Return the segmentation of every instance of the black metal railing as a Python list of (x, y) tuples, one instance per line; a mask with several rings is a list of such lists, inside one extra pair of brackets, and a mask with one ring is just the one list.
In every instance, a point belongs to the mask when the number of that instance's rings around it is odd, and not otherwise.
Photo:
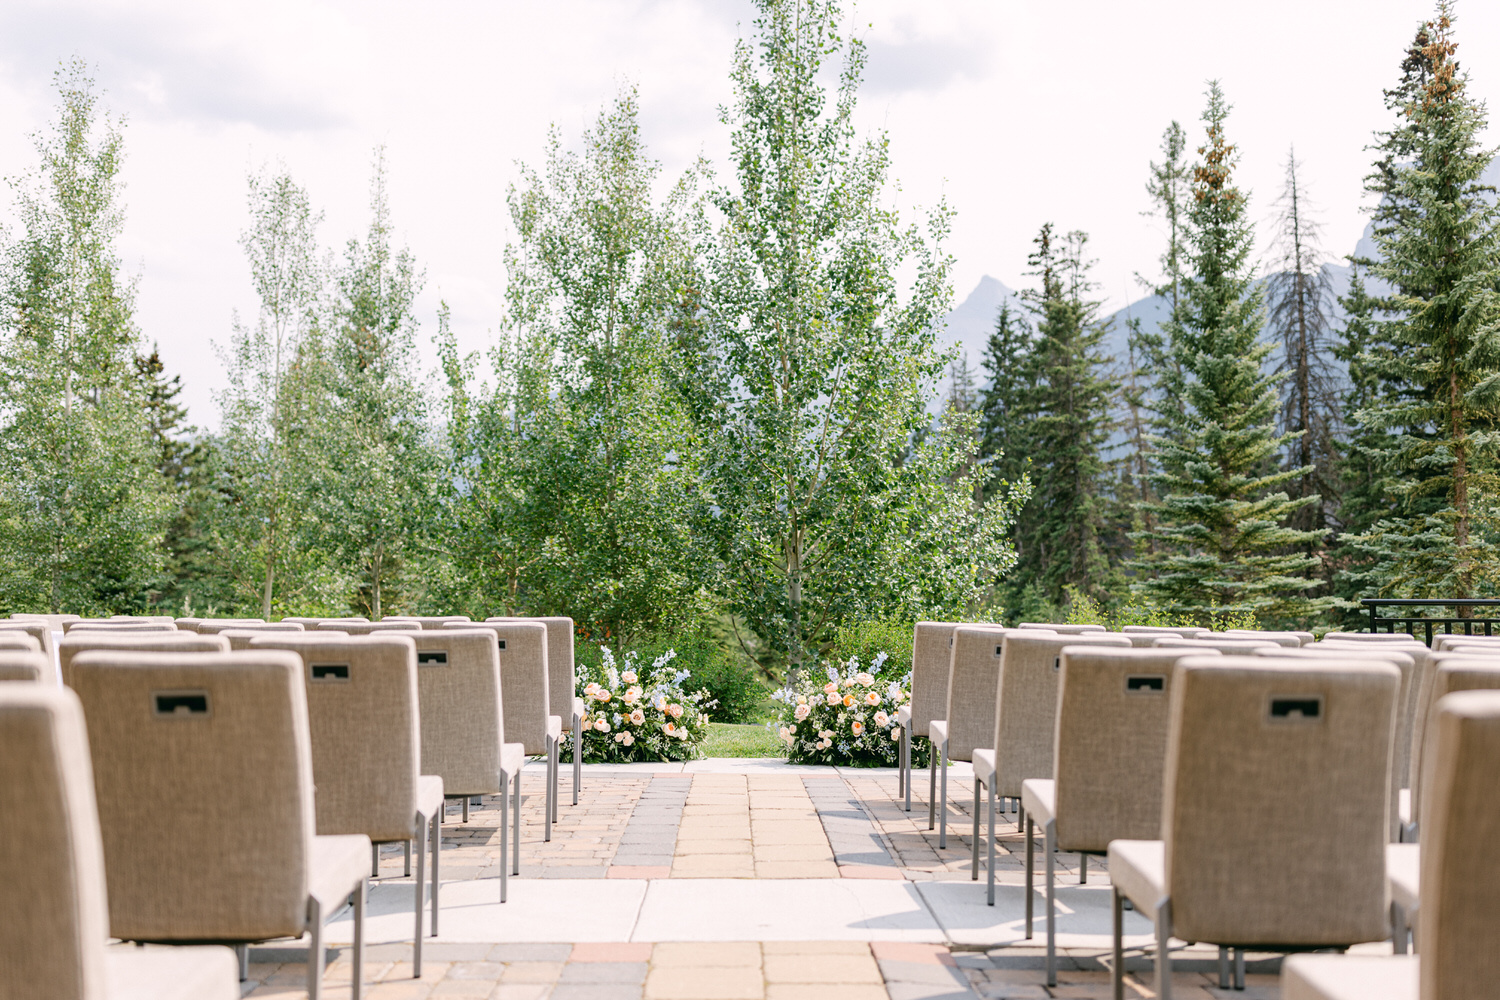
[[(1404, 632), (1415, 636), (1418, 628), (1425, 629), (1425, 642), (1430, 646), (1435, 631), (1441, 634), (1500, 635), (1500, 599), (1435, 600), (1366, 598), (1360, 602), (1367, 608), (1369, 631), (1389, 633)], [(1486, 617), (1469, 614), (1435, 617), (1417, 614), (1382, 616), (1379, 610), (1384, 607), (1393, 608), (1414, 608), (1421, 607), (1468, 610), (1486, 608), (1495, 610), (1496, 617)]]

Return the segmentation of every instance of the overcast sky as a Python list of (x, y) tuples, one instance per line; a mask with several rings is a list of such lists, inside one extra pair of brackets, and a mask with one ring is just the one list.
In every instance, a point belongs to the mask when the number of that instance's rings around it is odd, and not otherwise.
[[(236, 239), (245, 224), (245, 174), (283, 162), (325, 212), (323, 243), (334, 248), (364, 230), (372, 149), (386, 145), (393, 221), (427, 272), (420, 308), (425, 346), (440, 297), (450, 304), (462, 347), (484, 348), (500, 314), (503, 246), (510, 236), (503, 199), (520, 161), (538, 163), (551, 124), (571, 143), (625, 83), (639, 86), (647, 145), (671, 176), (702, 154), (723, 166), (727, 130), (718, 122), (734, 39), (748, 30), (752, 8), (743, 0), (549, 0), (545, 2), (384, 2), (127, 0), (92, 2), (6, 0), (0, 7), (0, 175), (15, 176), (35, 163), (30, 139), (55, 113), (52, 73), (61, 59), (79, 55), (93, 66), (110, 108), (126, 116), (128, 220), (120, 251), (139, 280), (138, 321), (171, 370), (183, 374), (192, 421), (217, 424), (210, 391), (223, 383), (210, 343), (228, 337), (233, 310), (252, 317), (255, 304)], [(1417, 23), (1433, 11), (1428, 0), (1287, 0), (1210, 4), (1185, 0), (866, 0), (851, 9), (850, 25), (870, 46), (860, 114), (862, 129), (888, 131), (902, 209), (920, 211), (946, 195), (954, 209), (955, 302), (985, 274), (1020, 286), (1031, 239), (1043, 221), (1090, 232), (1102, 295), (1115, 307), (1139, 296), (1133, 275), (1154, 270), (1162, 234), (1148, 218), (1143, 183), (1167, 122), (1180, 119), (1197, 145), (1205, 80), (1219, 78), (1234, 106), (1228, 134), (1244, 153), (1239, 175), (1257, 219), (1269, 220), (1293, 143), (1334, 255), (1350, 251), (1364, 226), (1362, 187), (1371, 132), (1389, 123), (1381, 101)], [(1492, 105), (1500, 86), (1500, 3), (1458, 4), (1459, 58), (1471, 72), (1474, 91)]]

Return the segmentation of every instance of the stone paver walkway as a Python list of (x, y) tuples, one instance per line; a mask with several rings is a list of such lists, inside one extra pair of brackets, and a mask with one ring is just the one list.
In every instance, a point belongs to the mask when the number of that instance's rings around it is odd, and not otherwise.
[[(494, 1000), (793, 1000), (797, 998), (948, 1000), (1108, 997), (1108, 875), (1099, 859), (1092, 860), (1087, 885), (1078, 885), (1077, 855), (1059, 855), (1059, 983), (1044, 986), (1042, 900), (1038, 892), (1036, 938), (1023, 939), (1024, 841), (1010, 812), (998, 816), (997, 907), (984, 905), (983, 882), (970, 881), (972, 787), (966, 765), (950, 771), (948, 845), (939, 849), (937, 829), (927, 830), (926, 774), (918, 773), (911, 813), (903, 811), (893, 770), (788, 768), (767, 762), (705, 761), (682, 765), (587, 767), (579, 806), (562, 805), (552, 843), (543, 843), (541, 770), (528, 766), (523, 818), (522, 877), (511, 882), (511, 902), (498, 905), (499, 802), (487, 797), (461, 824), (457, 804), (450, 805), (444, 833), (443, 936), (428, 939), (423, 979), (411, 980), (410, 892), (399, 845), (382, 850), (381, 877), (372, 883), (365, 978), (371, 1000), (485, 997)], [(1199, 946), (1174, 955), (1179, 997), (1279, 998), (1275, 956), (1252, 956), (1246, 992), (1217, 990), (1214, 950)], [(303, 1000), (305, 950), (290, 943), (254, 948), (246, 996)], [(1127, 916), (1127, 998), (1152, 997), (1147, 924)], [(349, 996), (348, 912), (330, 924), (330, 965), (324, 996), (339, 1000)]]

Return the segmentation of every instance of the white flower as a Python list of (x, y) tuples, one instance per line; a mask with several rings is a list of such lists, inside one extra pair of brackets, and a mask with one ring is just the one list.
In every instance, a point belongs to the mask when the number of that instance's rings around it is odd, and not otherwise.
[(641, 689), (637, 687), (631, 687), (626, 690), (622, 696), (622, 700), (625, 704), (630, 705), (634, 704), (642, 695)]
[(645, 713), (639, 708), (635, 708), (630, 714), (628, 718), (631, 723), (638, 726), (644, 724), (645, 720)]
[(608, 721), (603, 718), (598, 718), (594, 724), (594, 728), (598, 731), (604, 733), (608, 733), (611, 727)]
[(799, 705), (805, 705), (808, 703), (808, 699), (806, 695), (796, 695), (796, 703)]
[(894, 681), (887, 687), (887, 695), (891, 700), (896, 701), (900, 699), (901, 693), (900, 685)]
[(799, 722), (804, 721), (810, 713), (810, 707), (804, 703), (797, 706), (794, 712), (794, 718)]
[(624, 731), (614, 733), (613, 740), (618, 743), (623, 741), (628, 734), (629, 733)]
[(833, 730), (821, 730), (818, 734), (821, 739), (831, 741), (832, 737), (835, 735)]
[(599, 688), (594, 695), (595, 699), (601, 702), (606, 702), (612, 699), (612, 693), (607, 689), (603, 688)]
[(826, 674), (830, 682), (835, 683), (837, 682), (839, 678), (837, 670), (833, 667), (828, 667), (826, 673)]
[(872, 671), (878, 672), (880, 668), (888, 660), (888, 654), (883, 651), (877, 654), (873, 659), (871, 665)]
[(673, 703), (667, 706), (666, 712), (676, 719), (681, 719), (683, 712), (683, 710), (680, 704)]
[(874, 679), (871, 674), (864, 672), (860, 672), (855, 676), (855, 681), (861, 685), (867, 687), (873, 685)]
[(900, 738), (902, 730), (898, 727), (891, 730), (890, 737), (893, 742), (898, 741)]
[(599, 688), (598, 682), (590, 682), (584, 689), (584, 694), (591, 697)]
[(831, 706), (837, 706), (842, 703), (842, 699), (838, 693), (836, 691), (827, 693), (826, 698), (827, 704)]
[(873, 719), (877, 726), (883, 728), (889, 723), (890, 717), (883, 711), (879, 711), (874, 714)]
[(620, 676), (622, 681), (629, 685), (635, 684), (638, 680), (638, 676), (634, 670), (624, 670)]
[(866, 693), (865, 699), (864, 699), (867, 705), (872, 706), (878, 705), (880, 701), (879, 693), (872, 691)]
[(629, 747), (635, 742), (635, 738), (633, 734), (626, 730), (622, 735), (621, 741), (623, 745)]

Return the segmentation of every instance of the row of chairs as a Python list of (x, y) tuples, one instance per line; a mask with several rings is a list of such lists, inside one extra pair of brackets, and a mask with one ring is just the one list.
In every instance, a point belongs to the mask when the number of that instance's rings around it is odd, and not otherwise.
[[(109, 934), (124, 940), (254, 942), (309, 933), (308, 990), (316, 998), (322, 970), (321, 922), (347, 898), (355, 903), (356, 963), (361, 950), (365, 861), (360, 860), (350, 889), (351, 857), (368, 853), (373, 874), (380, 842), (405, 842), (409, 875), (412, 844), (418, 843), (413, 975), (421, 976), (425, 841), (432, 832), (431, 933), (437, 933), (439, 849), (444, 796), (462, 798), (466, 820), (470, 796), (499, 793), (502, 807), (500, 900), (505, 901), (508, 872), (519, 872), (520, 771), (528, 752), (547, 755), (546, 834), (555, 818), (561, 718), (548, 713), (549, 664), (566, 661), (571, 692), (572, 622), (504, 619), (478, 623), (443, 619), (407, 622), (81, 621), (41, 622), (47, 637), (61, 625), (55, 660), (44, 653), (36, 622), (0, 622), (0, 677), (44, 683), (3, 686), (5, 696), (28, 688), (59, 695), (48, 682), (54, 663), (69, 688), (49, 710), (54, 718), (79, 709), (87, 723), (93, 777), (72, 775), (95, 792), (109, 886)], [(507, 858), (508, 816), (512, 789), (515, 813), (513, 845)], [(561, 624), (568, 637), (549, 658), (548, 641)], [(569, 719), (575, 732), (583, 709), (569, 698)], [(31, 980), (0, 975), (0, 984)], [(168, 759), (192, 766), (164, 768)], [(240, 947), (242, 979), (247, 951)]]
[[(1027, 845), (1026, 936), (1031, 936), (1035, 826), (1042, 827), (1048, 910), (1048, 982), (1055, 985), (1054, 850), (1080, 853), (1080, 879), (1086, 878), (1088, 855), (1107, 855), (1116, 896), (1116, 996), (1121, 995), (1118, 908), (1128, 898), (1158, 926), (1158, 996), (1170, 995), (1169, 936), (1221, 943), (1221, 984), (1242, 983), (1245, 946), (1339, 947), (1394, 935), (1398, 951), (1405, 951), (1405, 924), (1420, 899), (1417, 844), (1415, 816), (1433, 820), (1420, 790), (1440, 787), (1437, 720), (1455, 690), (1500, 687), (1500, 641), (1446, 636), (1436, 651), (1408, 638), (1335, 633), (1313, 647), (1307, 633), (1202, 633), (1144, 629), (1112, 635), (1099, 628), (1037, 624), (1016, 629), (920, 622), (915, 633), (911, 710), (903, 715), (902, 785), (910, 809), (910, 736), (927, 735), (934, 768), (946, 776), (946, 759), (971, 760), (975, 774), (972, 876), (978, 877), (980, 793), (988, 787), (989, 902), (994, 901), (995, 797), (1017, 799)], [(946, 821), (946, 780), (930, 780), (929, 826)]]

